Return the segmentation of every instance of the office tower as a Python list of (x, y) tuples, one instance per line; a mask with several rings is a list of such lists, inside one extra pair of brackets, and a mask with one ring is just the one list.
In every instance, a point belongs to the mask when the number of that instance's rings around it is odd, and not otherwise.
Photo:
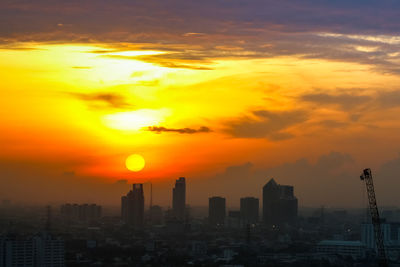
[(297, 218), (298, 203), (297, 199), (294, 195), (294, 190), (293, 186), (283, 185), (278, 185), (273, 178), (263, 187), (263, 220), (265, 224), (270, 225), (275, 225), (294, 224)]
[(144, 201), (143, 184), (133, 184), (133, 187), (131, 191), (129, 191), (127, 195), (121, 198), (121, 217), (124, 222), (132, 226), (137, 229), (143, 228), (144, 218)]
[(226, 211), (226, 202), (225, 198), (219, 197), (213, 197), (209, 198), (209, 221), (210, 225), (215, 226), (220, 226), (224, 225), (225, 221)]
[(177, 181), (176, 179), (175, 187), (173, 189), (173, 201), (172, 206), (173, 212), (173, 216), (178, 220), (184, 221), (185, 217), (186, 189), (185, 179), (184, 177), (180, 177)]
[(240, 214), (242, 225), (254, 224), (258, 223), (259, 219), (259, 200), (258, 198), (250, 197), (240, 198)]

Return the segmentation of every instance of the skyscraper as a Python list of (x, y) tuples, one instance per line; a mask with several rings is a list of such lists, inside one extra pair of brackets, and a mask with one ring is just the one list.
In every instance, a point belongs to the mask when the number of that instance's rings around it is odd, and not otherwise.
[(240, 213), (241, 221), (243, 225), (251, 224), (255, 224), (258, 223), (259, 219), (259, 200), (258, 198), (250, 197), (240, 198)]
[(263, 188), (263, 220), (265, 224), (269, 225), (273, 225), (294, 224), (297, 218), (298, 203), (297, 199), (294, 195), (294, 190), (293, 186), (284, 185), (280, 185), (276, 183), (273, 177)]
[(121, 217), (124, 222), (133, 226), (134, 228), (139, 229), (143, 227), (144, 219), (144, 203), (143, 184), (133, 184), (133, 187), (131, 191), (129, 191), (127, 195), (121, 198)]
[(175, 187), (173, 189), (173, 201), (172, 205), (173, 211), (173, 216), (178, 220), (183, 221), (185, 218), (186, 188), (185, 179), (184, 177), (180, 177), (177, 181), (176, 179)]
[(210, 225), (215, 226), (217, 226), (224, 225), (226, 213), (226, 202), (225, 198), (219, 197), (212, 197), (210, 198), (209, 199), (209, 221)]

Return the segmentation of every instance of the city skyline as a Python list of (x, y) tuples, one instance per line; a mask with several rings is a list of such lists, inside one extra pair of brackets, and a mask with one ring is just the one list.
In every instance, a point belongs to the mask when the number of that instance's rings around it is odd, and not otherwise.
[(400, 265), (400, 57), (400, 1), (392, 0), (201, 0), (0, 0), (0, 267), (94, 266), (215, 267), (310, 267), (390, 267)]

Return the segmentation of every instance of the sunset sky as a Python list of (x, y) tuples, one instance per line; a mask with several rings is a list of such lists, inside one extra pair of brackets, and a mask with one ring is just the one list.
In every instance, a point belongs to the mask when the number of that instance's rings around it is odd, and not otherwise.
[[(294, 185), (300, 206), (360, 207), (363, 203), (364, 186), (358, 178), (363, 168), (370, 167), (375, 175), (378, 201), (384, 205), (399, 205), (400, 171), (400, 1), (317, 1), (221, 0), (191, 1), (177, 0), (155, 1), (100, 0), (78, 1), (55, 1), (1, 0), (0, 9), (0, 197), (16, 201), (37, 203), (93, 201), (103, 204), (118, 204), (120, 195), (126, 192), (128, 183), (154, 183), (154, 204), (170, 205), (171, 189), (175, 179), (181, 176), (187, 177), (188, 201), (190, 205), (205, 205), (211, 195), (226, 196), (228, 205), (237, 205), (241, 196), (261, 196), (261, 187), (273, 176), (278, 183)], [(130, 172), (125, 165), (126, 158), (133, 154), (140, 154), (147, 163), (140, 172)]]

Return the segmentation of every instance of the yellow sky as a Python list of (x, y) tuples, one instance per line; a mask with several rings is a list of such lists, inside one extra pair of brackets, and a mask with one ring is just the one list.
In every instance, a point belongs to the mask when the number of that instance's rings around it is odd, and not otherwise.
[[(382, 136), (378, 125), (400, 126), (386, 114), (384, 120), (376, 121), (373, 126), (365, 126), (368, 122), (347, 125), (344, 132), (339, 127), (321, 126), (320, 121), (349, 123), (349, 112), (336, 107), (341, 104), (317, 105), (298, 99), (305, 94), (323, 92), (335, 95), (348, 92), (345, 88), (351, 88), (357, 95), (373, 95), (384, 84), (387, 89), (399, 82), (399, 78), (393, 75), (374, 72), (366, 65), (318, 59), (303, 59), (299, 57), (249, 58), (217, 58), (203, 62), (191, 62), (171, 59), (170, 66), (156, 56), (165, 56), (174, 52), (124, 48), (118, 49), (111, 45), (99, 44), (47, 44), (32, 43), (24, 45), (29, 49), (0, 49), (0, 66), (1, 92), (0, 105), (1, 157), (46, 162), (78, 162), (72, 171), (84, 174), (108, 177), (158, 178), (175, 176), (181, 173), (216, 172), (232, 164), (250, 161), (263, 166), (272, 166), (302, 157), (315, 158), (322, 153), (337, 149), (346, 151), (363, 157), (352, 137), (353, 133)], [(245, 120), (256, 121), (264, 119), (256, 114), (257, 109), (280, 113), (289, 112), (298, 113), (308, 109), (305, 119), (282, 126), (278, 125), (273, 135), (257, 138), (235, 135), (230, 128)], [(144, 156), (147, 165), (143, 171), (134, 175), (126, 170), (124, 163), (126, 157), (135, 153)], [(209, 131), (188, 134), (176, 131), (158, 132), (148, 131), (148, 127), (162, 127), (174, 130), (188, 128), (196, 130), (206, 126)], [(369, 114), (369, 122), (379, 116), (380, 111)], [(367, 127), (377, 127), (372, 134)], [(362, 108), (354, 113), (364, 113)]]

